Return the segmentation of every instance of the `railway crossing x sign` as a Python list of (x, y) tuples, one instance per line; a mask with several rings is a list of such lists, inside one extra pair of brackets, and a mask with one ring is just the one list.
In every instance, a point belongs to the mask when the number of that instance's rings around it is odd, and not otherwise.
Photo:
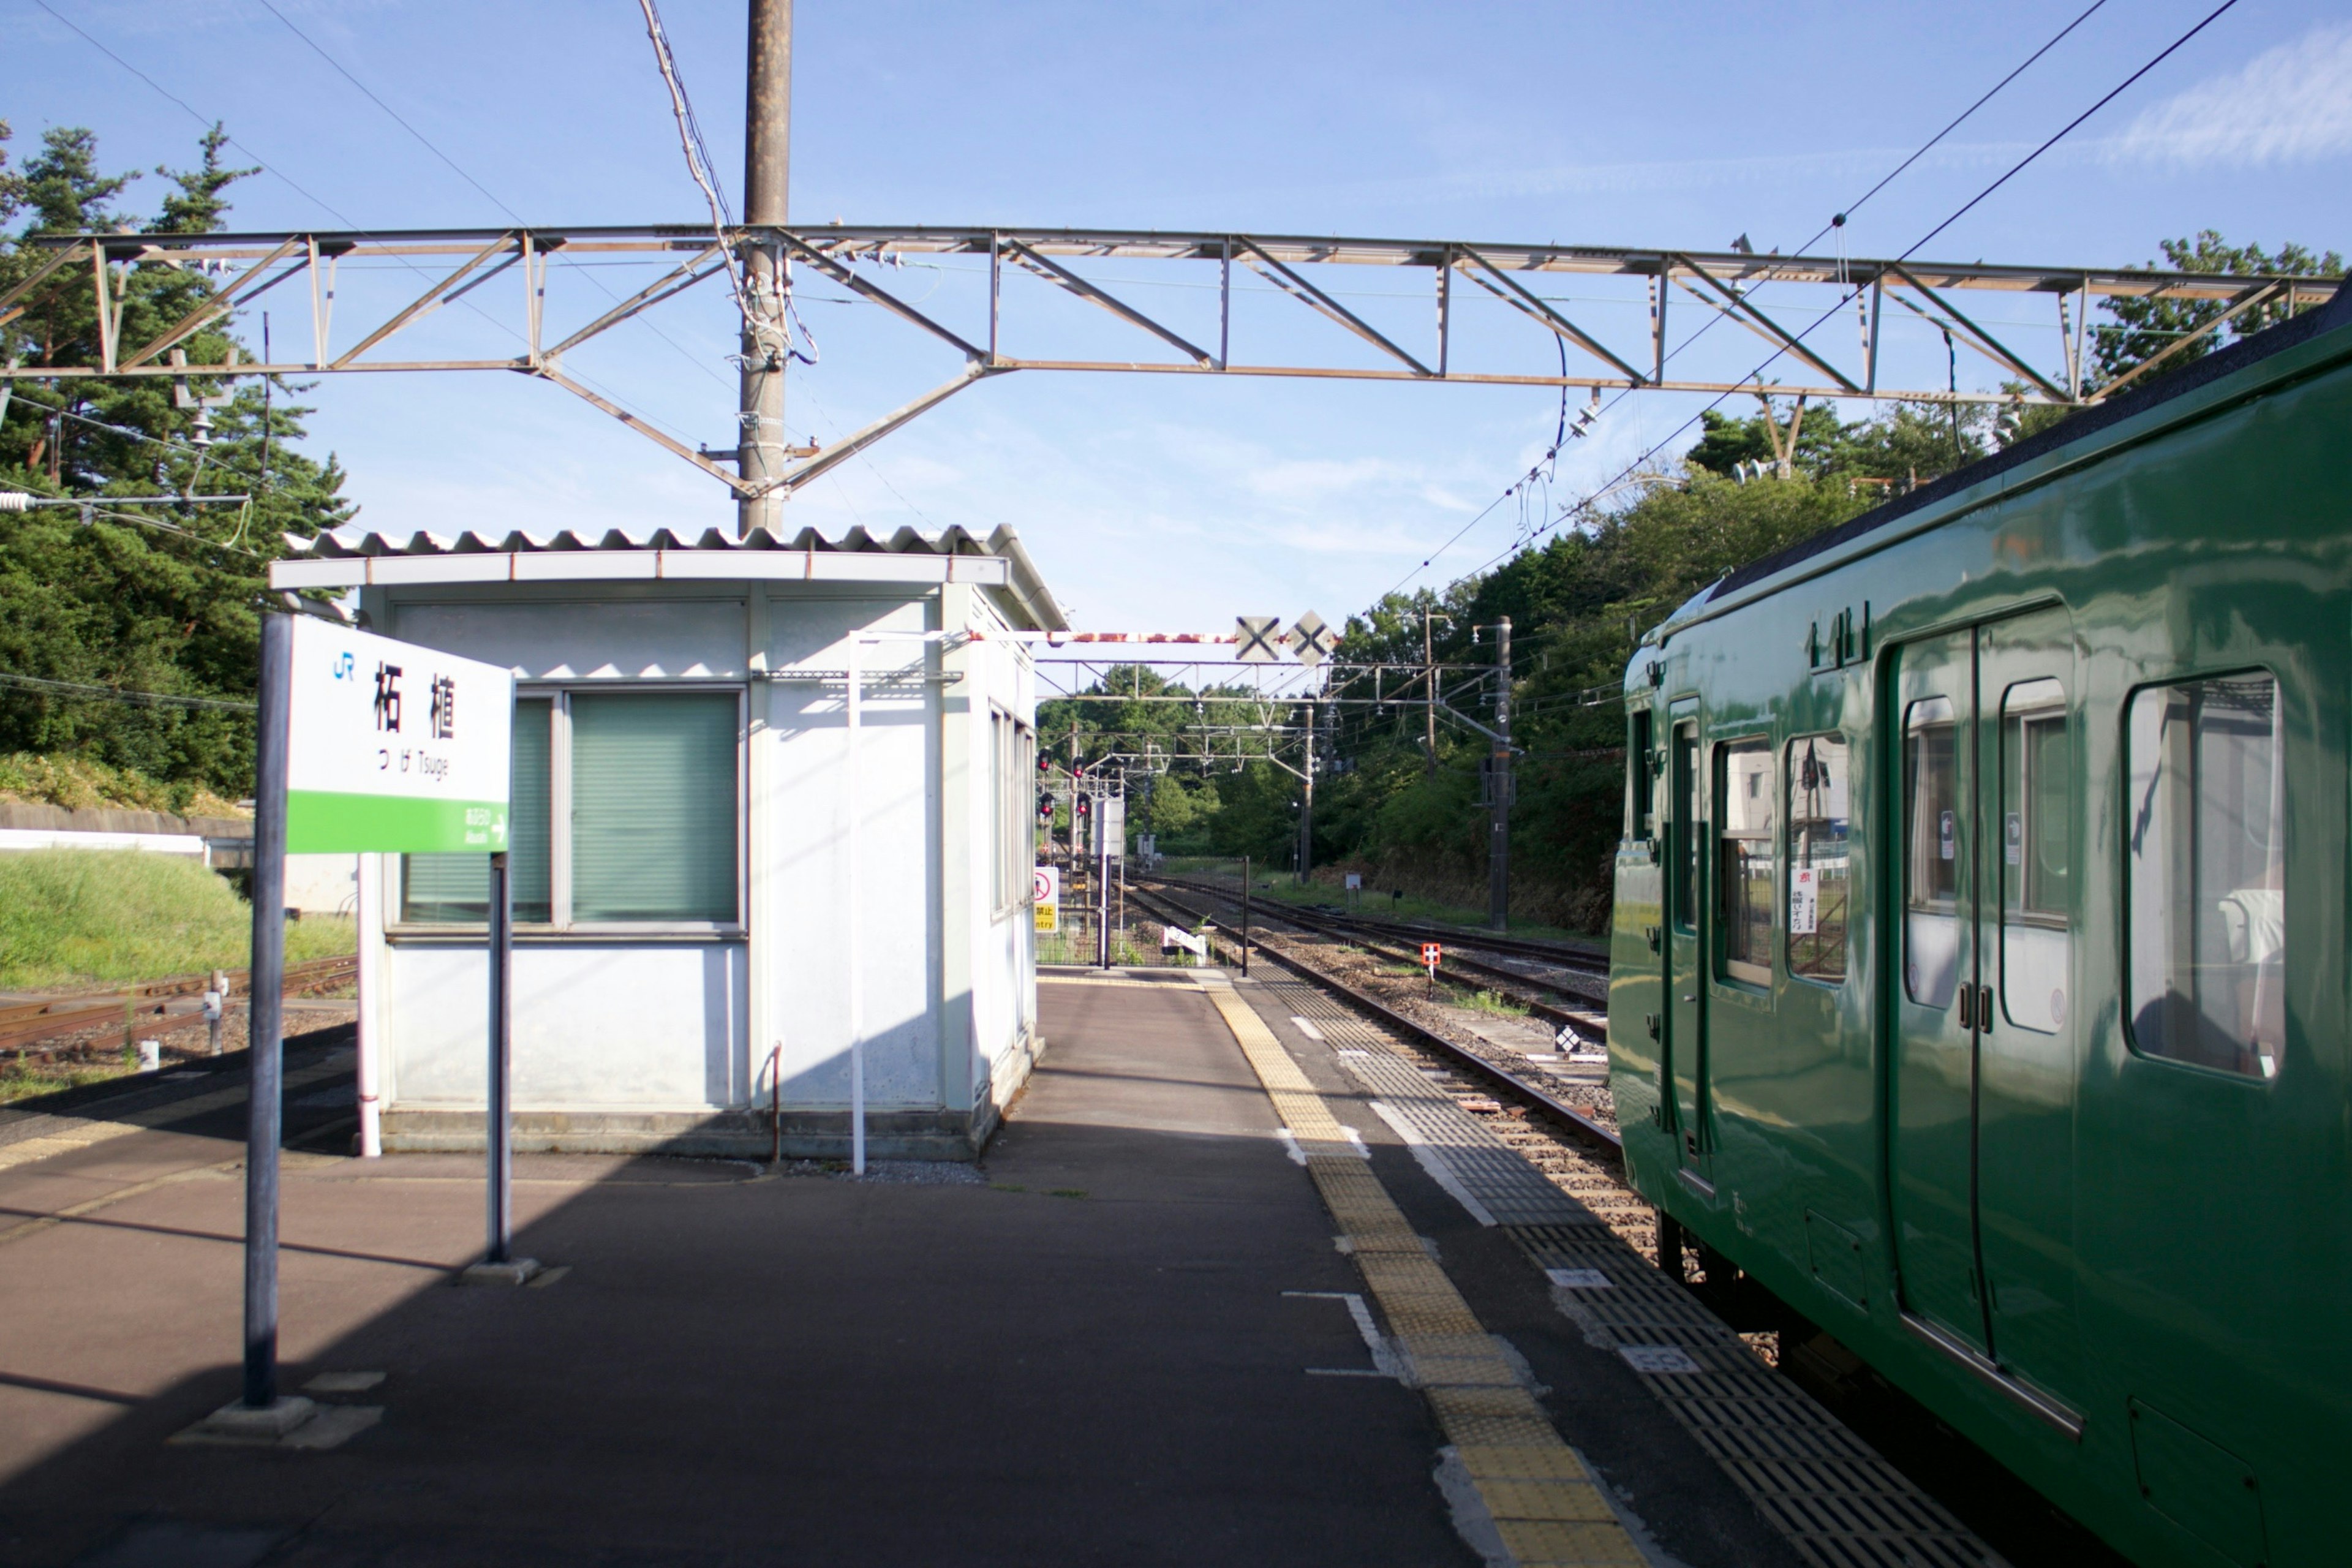
[(1315, 612), (1310, 611), (1304, 614), (1291, 630), (1291, 639), (1300, 662), (1311, 668), (1323, 662), (1332, 653), (1334, 638), (1330, 629)]
[(1235, 656), (1236, 661), (1255, 663), (1278, 662), (1282, 637), (1278, 616), (1236, 616), (1236, 623), (1239, 645)]

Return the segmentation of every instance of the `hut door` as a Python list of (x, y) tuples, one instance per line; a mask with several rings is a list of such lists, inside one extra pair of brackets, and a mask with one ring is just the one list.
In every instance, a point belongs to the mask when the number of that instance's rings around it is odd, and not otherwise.
[(1700, 1166), (1706, 1141), (1701, 1097), (1706, 1080), (1703, 1001), (1706, 832), (1700, 820), (1700, 749), (1695, 704), (1685, 702), (1673, 707), (1668, 761), (1669, 816), (1667, 881), (1667, 1026), (1664, 1054), (1665, 1092), (1660, 1097), (1685, 1166)]
[(1976, 632), (1968, 631), (1911, 644), (1898, 650), (1895, 688), (1899, 837), (1894, 847), (1898, 900), (1890, 1131), (1891, 1200), (1897, 1264), (1906, 1310), (1980, 1352), (1989, 1345), (1977, 1248), (1976, 1182), (1977, 1016), (1981, 999), (1975, 940), (1979, 848), (1976, 820)]

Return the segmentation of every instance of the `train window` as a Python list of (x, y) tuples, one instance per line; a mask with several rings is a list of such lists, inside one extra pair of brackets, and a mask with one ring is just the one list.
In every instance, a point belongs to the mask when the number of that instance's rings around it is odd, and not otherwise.
[(1633, 712), (1631, 741), (1627, 754), (1628, 790), (1627, 837), (1636, 840), (1649, 840), (1654, 836), (1654, 791), (1653, 747), (1653, 713), (1644, 708)]
[(2035, 1032), (2055, 1033), (2067, 1017), (2071, 942), (2069, 932), (2073, 783), (2064, 690), (2055, 679), (2012, 684), (2003, 696), (2000, 734), (2001, 764), (2001, 980), (2004, 1011), (2010, 1021)]
[(1673, 921), (1677, 928), (1689, 932), (1696, 930), (1697, 861), (1700, 851), (1696, 815), (1697, 795), (1696, 766), (1697, 745), (1696, 725), (1683, 722), (1675, 727), (1672, 761), (1673, 817), (1670, 826), (1677, 840), (1675, 849)]
[(1775, 799), (1769, 743), (1760, 739), (1724, 744), (1717, 749), (1718, 868), (1721, 970), (1727, 978), (1759, 984), (1770, 982), (1770, 938), (1773, 927), (1773, 864)]
[(1958, 979), (1959, 911), (1958, 907), (1961, 826), (1958, 793), (1958, 731), (1953, 704), (1948, 698), (1936, 697), (1913, 702), (1906, 712), (1905, 738), (1906, 922), (1906, 989), (1913, 1002), (1941, 1008), (1951, 1003)]
[(2283, 743), (2275, 680), (2254, 673), (2144, 689), (2132, 698), (2127, 722), (2128, 996), (2133, 1043), (2143, 1053), (2265, 1079), (2277, 1073), (2284, 1038), (2284, 879)]
[(1839, 737), (1825, 734), (1790, 742), (1788, 761), (1790, 874), (1787, 900), (1788, 963), (1792, 975), (1834, 984), (1845, 978), (1849, 893), (1848, 838), (1849, 835), (1848, 744)]

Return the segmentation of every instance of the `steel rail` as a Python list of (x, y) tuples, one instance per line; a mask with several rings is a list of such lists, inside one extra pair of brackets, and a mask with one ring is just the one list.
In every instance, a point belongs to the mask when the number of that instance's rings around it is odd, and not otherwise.
[[(1599, 1145), (1610, 1157), (1622, 1161), (1622, 1140), (1619, 1134), (1521, 1075), (1467, 1048), (1392, 1008), (1381, 1000), (1289, 952), (1277, 941), (1254, 931), (1251, 943), (1286, 970), (1331, 993), (1375, 1022), (1546, 1113), (1579, 1136)], [(1129, 899), (1161, 903), (1181, 912), (1205, 917), (1168, 895), (1141, 894), (1130, 886)], [(1231, 933), (1220, 929), (1212, 937), (1232, 945)]]
[[(1470, 975), (1497, 984), (1533, 1015), (1555, 1025), (1564, 1025), (1582, 1034), (1605, 1035), (1605, 1017), (1590, 1007), (1570, 1008), (1548, 1001), (1538, 993), (1548, 991), (1556, 995), (1570, 994), (1521, 972), (1465, 957), (1457, 951), (1444, 952), (1438, 972), (1441, 980), (1450, 974), (1465, 984)], [(1316, 933), (1344, 937), (1363, 948), (1408, 963), (1418, 963), (1418, 952), (1407, 948), (1391, 945), (1363, 934), (1361, 928), (1339, 919), (1303, 915), (1288, 905), (1257, 906), (1259, 910), (1277, 910), (1272, 917)], [(1201, 883), (1181, 883), (1196, 890), (1207, 890)], [(1235, 894), (1220, 891), (1216, 896), (1234, 901)]]
[[(1564, 944), (1496, 935), (1473, 929), (1382, 920), (1375, 917), (1317, 909), (1310, 912), (1327, 921), (1410, 939), (1415, 942), (1431, 941), (1541, 960), (1561, 969), (1605, 973), (1608, 964), (1607, 955)], [(1214, 884), (1187, 879), (1162, 877), (1160, 881), (1202, 891), (1226, 892)], [(1532, 977), (1518, 975), (1522, 982)]]
[[(114, 992), (58, 995), (0, 1007), (0, 1050), (20, 1051), (41, 1041), (121, 1021), (128, 1026), (144, 1003), (159, 1004), (146, 1017), (163, 1013), (173, 999), (198, 994), (210, 988), (209, 975), (176, 976)], [(337, 956), (310, 961), (287, 967), (285, 990), (289, 994), (313, 989), (357, 975), (357, 958)], [(250, 994), (247, 971), (227, 971), (231, 995), (242, 987)]]

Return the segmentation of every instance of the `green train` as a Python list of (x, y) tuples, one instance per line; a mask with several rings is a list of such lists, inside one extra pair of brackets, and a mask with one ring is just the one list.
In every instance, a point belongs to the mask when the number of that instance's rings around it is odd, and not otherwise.
[(1714, 584), (1651, 632), (1627, 670), (1627, 821), (1616, 864), (1609, 1010), (1611, 1070), (1630, 1178), (1665, 1217), (1864, 1359), (2137, 1563), (2278, 1568), (2352, 1563), (2352, 1083), (2345, 961), (2352, 908), (2352, 288), (2331, 301)]

